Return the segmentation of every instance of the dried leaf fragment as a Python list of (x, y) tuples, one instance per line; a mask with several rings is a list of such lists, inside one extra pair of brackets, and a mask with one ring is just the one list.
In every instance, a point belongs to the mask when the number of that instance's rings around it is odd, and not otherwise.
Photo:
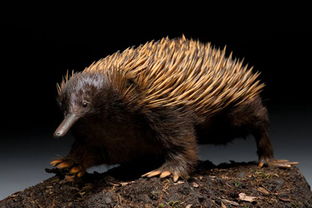
[(269, 191), (262, 187), (258, 187), (257, 190), (262, 193), (266, 195), (269, 195), (271, 193)]
[(250, 196), (248, 196), (244, 193), (240, 193), (239, 195), (239, 199), (243, 201), (252, 202), (256, 201), (256, 197)]

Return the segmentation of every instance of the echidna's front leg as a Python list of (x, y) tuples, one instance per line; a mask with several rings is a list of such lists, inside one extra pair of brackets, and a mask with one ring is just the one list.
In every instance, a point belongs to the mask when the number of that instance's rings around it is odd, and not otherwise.
[[(184, 178), (188, 177), (198, 160), (196, 139), (194, 135), (186, 135), (183, 137), (178, 138), (170, 137), (166, 138), (166, 140), (162, 139), (164, 141), (168, 141), (172, 144), (167, 144), (165, 162), (161, 167), (155, 170), (149, 172), (141, 176), (144, 177), (149, 177), (158, 176), (161, 178), (172, 177), (175, 183), (180, 177)], [(193, 132), (191, 129), (189, 133)]]
[(64, 170), (66, 173), (65, 179), (68, 181), (72, 181), (83, 176), (85, 173), (87, 168), (96, 165), (100, 163), (101, 157), (93, 150), (83, 143), (79, 142), (80, 141), (75, 141), (72, 147), (70, 152), (66, 157), (52, 161), (50, 164), (56, 167), (56, 168)]
[(189, 175), (193, 167), (196, 163), (195, 161), (185, 161), (185, 159), (180, 159), (184, 156), (178, 155), (180, 156), (175, 156), (178, 158), (174, 158), (168, 161), (166, 161), (164, 165), (157, 169), (144, 174), (142, 177), (150, 177), (159, 176), (160, 178), (171, 177), (172, 177), (174, 182), (178, 181), (179, 178), (187, 178)]

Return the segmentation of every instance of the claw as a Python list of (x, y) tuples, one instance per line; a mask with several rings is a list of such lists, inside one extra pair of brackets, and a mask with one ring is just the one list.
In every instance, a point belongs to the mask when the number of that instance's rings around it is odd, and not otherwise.
[(296, 165), (300, 163), (298, 162), (292, 162), (288, 160), (274, 160), (271, 162), (276, 163), (284, 163), (292, 165)]
[(294, 165), (296, 165), (300, 163), (298, 162), (293, 162), (286, 160), (273, 160), (268, 163), (268, 164), (272, 166), (287, 168), (289, 168), (293, 166)]
[(261, 168), (265, 165), (269, 165), (269, 162), (273, 159), (271, 157), (267, 156), (260, 156), (258, 162), (258, 167)]
[(140, 176), (143, 177), (147, 177), (147, 175), (151, 172), (148, 172), (142, 175)]
[(157, 175), (158, 174), (160, 174), (160, 170), (159, 173), (157, 172), (159, 171), (151, 171), (149, 172), (148, 172), (142, 175), (142, 177), (148, 177), (155, 176), (153, 174)]
[(147, 177), (147, 175), (148, 175), (152, 172), (148, 172), (140, 176), (143, 177)]
[(152, 171), (146, 174), (148, 175), (145, 176), (150, 177), (151, 177), (161, 174), (161, 171), (155, 170), (156, 171)]
[(176, 182), (178, 181), (179, 177), (179, 175), (175, 174), (173, 176), (173, 181)]
[(73, 174), (77, 173), (81, 171), (81, 168), (77, 167), (75, 167), (71, 168), (72, 169), (68, 172), (72, 174)]
[(62, 160), (58, 159), (56, 160), (54, 160), (49, 163), (53, 166), (55, 166), (62, 162)]
[(278, 159), (272, 161), (279, 162), (290, 162), (287, 160), (276, 160)]
[(261, 168), (263, 167), (264, 163), (262, 160), (258, 162), (258, 167)]
[(81, 166), (70, 159), (68, 159), (64, 158), (66, 159), (61, 159), (53, 160), (50, 164), (55, 167), (59, 169), (65, 169), (65, 174), (64, 172), (65, 177), (65, 181), (72, 182), (81, 177), (85, 174), (85, 169)]
[(82, 177), (85, 173), (86, 172), (79, 172), (77, 175), (78, 178)]
[(160, 178), (164, 178), (172, 174), (170, 173), (172, 172), (166, 171), (165, 171), (160, 174)]
[(71, 168), (69, 172), (70, 175), (69, 175), (69, 179), (73, 181), (78, 178), (82, 177), (85, 173), (85, 171), (81, 166), (78, 166)]
[(151, 171), (142, 175), (142, 177), (147, 177), (149, 178), (154, 176), (161, 175), (158, 177), (163, 178), (167, 177), (171, 175), (172, 175), (174, 183), (175, 182), (177, 182), (180, 177), (180, 175), (176, 173), (173, 174), (172, 172), (168, 171), (152, 170), (154, 171)]
[(261, 168), (266, 164), (270, 166), (281, 167), (285, 168), (289, 168), (293, 166), (294, 165), (300, 164), (297, 162), (293, 162), (286, 160), (269, 159), (260, 159), (258, 163), (258, 167)]
[(71, 166), (72, 166), (72, 164), (68, 162), (63, 162), (61, 163), (56, 166), (58, 169), (62, 169), (67, 168)]

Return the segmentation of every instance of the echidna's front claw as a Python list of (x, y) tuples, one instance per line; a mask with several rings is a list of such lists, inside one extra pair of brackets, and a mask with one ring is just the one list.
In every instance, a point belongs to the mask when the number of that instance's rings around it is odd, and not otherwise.
[(80, 168), (76, 166), (76, 167), (71, 168), (69, 172), (70, 174), (74, 174), (77, 173), (81, 171), (81, 168)]
[(62, 162), (64, 160), (58, 159), (56, 160), (54, 160), (50, 162), (51, 165), (55, 167), (56, 166)]
[(61, 169), (68, 168), (72, 166), (74, 164), (70, 162), (65, 161), (63, 162), (62, 162), (56, 166), (56, 168)]
[(69, 172), (69, 174), (73, 175), (73, 176), (78, 178), (82, 177), (85, 173), (85, 170), (80, 166), (76, 166), (72, 168), (71, 168)]
[(66, 171), (65, 180), (68, 181), (73, 181), (77, 178), (78, 178), (82, 177), (85, 173), (86, 172), (84, 168), (83, 167), (79, 165), (74, 163), (75, 162), (69, 159), (58, 159), (56, 160), (52, 160), (54, 161), (50, 162), (51, 165), (59, 169), (63, 169)]
[(58, 160), (54, 160), (50, 162), (51, 165), (59, 169), (69, 168), (69, 167), (73, 166), (74, 162), (70, 160), (66, 159), (56, 159)]

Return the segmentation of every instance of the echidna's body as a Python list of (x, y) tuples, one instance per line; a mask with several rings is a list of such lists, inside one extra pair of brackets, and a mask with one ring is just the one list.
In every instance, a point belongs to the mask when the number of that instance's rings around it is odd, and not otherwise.
[[(66, 115), (64, 120), (56, 132), (56, 136), (62, 136), (75, 123), (73, 130), (76, 140), (71, 152), (65, 159), (71, 166), (73, 161), (79, 165), (79, 171), (94, 165), (104, 163), (121, 163), (149, 156), (162, 158), (166, 162), (157, 170), (146, 175), (151, 176), (159, 174), (163, 177), (172, 174), (175, 180), (180, 176), (186, 176), (194, 166), (197, 160), (197, 142), (212, 143), (225, 143), (237, 136), (243, 136), (249, 133), (253, 134), (256, 139), (260, 160), (269, 160), (273, 155), (271, 145), (267, 135), (268, 122), (266, 109), (262, 106), (259, 94), (264, 85), (257, 80), (258, 75), (240, 61), (225, 56), (225, 50), (221, 51), (205, 44), (183, 38), (172, 40), (166, 38), (156, 42), (150, 42), (135, 48), (130, 48), (102, 59), (88, 67), (83, 72), (75, 74), (68, 80), (64, 80), (59, 87), (59, 99)], [(63, 159), (53, 164), (60, 166), (66, 164)]]

